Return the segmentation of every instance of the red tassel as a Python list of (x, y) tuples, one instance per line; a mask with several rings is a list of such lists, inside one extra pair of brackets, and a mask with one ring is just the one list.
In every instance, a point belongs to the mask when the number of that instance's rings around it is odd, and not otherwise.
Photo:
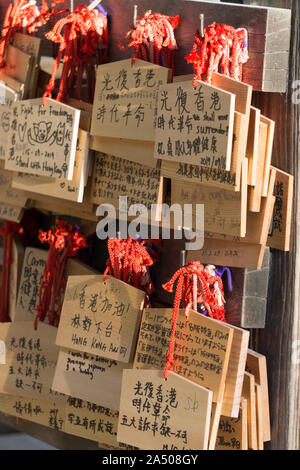
[(59, 220), (56, 223), (56, 228), (52, 227), (48, 232), (39, 231), (39, 240), (43, 243), (48, 243), (50, 247), (48, 255), (47, 263), (44, 270), (42, 283), (39, 292), (39, 300), (37, 308), (37, 314), (34, 323), (34, 328), (37, 328), (38, 321), (44, 321), (48, 314), (49, 325), (58, 326), (59, 322), (62, 305), (62, 293), (66, 285), (63, 275), (68, 257), (73, 257), (77, 254), (78, 250), (87, 246), (85, 238), (81, 235), (76, 227)]

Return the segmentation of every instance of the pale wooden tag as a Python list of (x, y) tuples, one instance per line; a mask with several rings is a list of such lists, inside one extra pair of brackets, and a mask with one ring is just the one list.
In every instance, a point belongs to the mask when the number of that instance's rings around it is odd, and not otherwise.
[(266, 124), (260, 119), (259, 127), (258, 148), (258, 155), (256, 173), (256, 178), (254, 186), (250, 188), (249, 196), (248, 201), (248, 209), (253, 212), (260, 212), (261, 206), (261, 201), (263, 190), (264, 178), (264, 174), (266, 163), (267, 151), (268, 125)]
[(222, 400), (218, 403), (212, 403), (212, 408), (210, 425), (209, 440), (208, 450), (214, 450), (215, 448), (218, 430), (220, 421), (222, 406), (223, 400)]
[(58, 431), (64, 431), (65, 415), (65, 404), (62, 402), (53, 402), (36, 399), (21, 397), (8, 394), (0, 393), (0, 411), (6, 414), (22, 419), (39, 424)]
[(59, 353), (58, 359), (53, 382), (52, 389), (70, 396), (75, 397), (116, 410), (120, 409), (119, 408), (121, 392), (122, 372), (124, 368), (130, 368), (130, 364), (88, 354), (84, 352), (69, 350), (62, 348)]
[(117, 439), (121, 442), (136, 446), (141, 449), (154, 450), (183, 450), (192, 449), (204, 450), (208, 448), (209, 429), (211, 413), (212, 392), (172, 372), (168, 373), (167, 380), (163, 379), (163, 370), (128, 370), (123, 370), (123, 376)]
[(250, 336), (249, 331), (230, 325), (233, 331), (233, 335), (232, 344), (225, 385), (224, 398), (223, 396), (221, 415), (237, 418), (239, 414), (240, 403), (242, 394), (243, 383), (248, 349), (249, 339)]
[[(177, 323), (175, 337), (174, 370), (177, 374), (209, 389), (213, 392), (213, 402), (220, 402), (223, 396), (223, 387), (225, 383), (232, 342), (233, 331), (230, 326), (190, 310), (187, 317), (184, 310), (180, 310)], [(134, 368), (141, 369), (160, 369), (164, 368), (170, 340), (171, 328), (172, 309), (158, 308), (160, 309), (144, 309), (136, 351), (134, 363)]]
[(6, 55), (5, 62), (5, 66), (2, 72), (7, 76), (20, 83), (24, 84), (23, 97), (22, 95), (23, 100), (28, 98), (31, 77), (31, 73), (33, 61), (33, 57), (30, 55), (22, 51), (16, 47), (12, 45), (8, 45)]
[[(171, 186), (171, 204), (193, 204), (192, 211), (195, 215), (196, 204), (204, 204), (204, 226), (206, 231), (243, 237), (245, 236), (246, 232), (247, 198), (247, 186), (246, 182), (247, 172), (247, 159), (243, 160), (243, 172), (241, 188), (240, 192), (229, 191), (225, 189), (215, 188), (209, 185), (202, 184), (182, 183), (178, 181), (172, 181)], [(195, 221), (193, 221), (193, 229), (195, 226)]]
[(42, 39), (34, 36), (20, 33), (15, 33), (13, 37), (13, 45), (17, 48), (21, 50), (32, 57), (31, 71), (29, 80), (28, 91), (28, 98), (30, 99), (36, 97), (36, 91), (38, 78), (39, 66), (41, 55)]
[(267, 196), (268, 188), (269, 176), (271, 165), (273, 145), (274, 140), (275, 126), (275, 122), (271, 120), (266, 117), (261, 115), (261, 121), (267, 125), (268, 126), (267, 137), (266, 154), (264, 171), (263, 182), (262, 196), (265, 197)]
[(0, 340), (0, 364), (6, 364), (6, 349), (5, 342), (2, 340)]
[(293, 195), (294, 177), (291, 175), (276, 168), (275, 185), (274, 194), (275, 198), (275, 205), (273, 215), (272, 228), (267, 241), (267, 245), (272, 248), (279, 249), (285, 251), (289, 251), (290, 247), (291, 229), (291, 224), (293, 201)]
[(47, 99), (47, 104), (43, 106), (41, 97), (36, 99), (16, 102), (11, 107), (11, 124), (9, 134), (8, 154), (6, 159), (5, 168), (15, 171), (19, 171), (54, 178), (71, 180), (73, 175), (80, 111), (51, 99)]
[(216, 443), (215, 450), (248, 450), (247, 427), (247, 401), (242, 397), (239, 412), (239, 416), (236, 418), (229, 418), (221, 415), (218, 433)]
[(189, 251), (187, 253), (187, 261), (192, 261), (195, 259), (200, 259), (203, 264), (207, 264), (222, 265), (230, 267), (261, 269), (265, 249), (264, 245), (249, 243), (242, 243), (238, 240), (217, 239), (205, 237), (204, 245), (201, 250)]
[(60, 346), (127, 363), (131, 360), (133, 355), (144, 301), (144, 293), (140, 290), (133, 287), (113, 277), (108, 276), (105, 284), (101, 275), (79, 277), (71, 276), (68, 279), (56, 342)]
[(90, 148), (94, 151), (111, 155), (117, 156), (124, 159), (148, 166), (155, 169), (159, 166), (158, 160), (153, 157), (154, 149), (154, 142), (143, 141), (115, 138), (110, 138), (91, 136), (90, 143)]
[(255, 385), (255, 380), (253, 375), (245, 371), (244, 378), (243, 389), (242, 393), (243, 397), (247, 400), (247, 412), (248, 442), (249, 448), (253, 450), (257, 450), (257, 431), (256, 412), (256, 408)]
[(0, 82), (0, 159), (5, 160), (6, 156), (8, 140), (8, 136), (10, 127), (10, 117), (11, 113), (10, 108), (12, 104), (20, 98), (20, 94), (11, 88), (7, 86), (4, 82)]
[(234, 119), (235, 95), (200, 81), (195, 90), (192, 82), (183, 82), (160, 86), (159, 91), (155, 135), (155, 151), (154, 156), (161, 159), (191, 163), (211, 168), (215, 168), (230, 171)]
[(115, 410), (79, 399), (71, 397), (68, 397), (66, 405), (65, 430), (66, 433), (74, 435), (94, 441), (99, 442), (99, 447), (106, 447), (110, 449), (124, 449), (129, 448), (133, 449), (134, 448), (117, 442), (117, 430), (119, 413)]
[(33, 328), (33, 322), (25, 321), (18, 321), (10, 323), (0, 323), (0, 339), (6, 343), (6, 364), (0, 366), (0, 391), (14, 395), (39, 399), (47, 401), (55, 401), (64, 400), (64, 397), (57, 393), (51, 391), (51, 387), (55, 370), (59, 349), (55, 344), (55, 340), (57, 329), (49, 325), (39, 323), (37, 331)]
[(262, 399), (261, 386), (255, 383), (256, 408), (256, 414), (257, 428), (257, 432), (258, 450), (264, 450), (264, 438), (263, 419), (263, 412), (262, 405), (263, 407)]
[(250, 113), (249, 128), (248, 133), (247, 144), (247, 148), (246, 155), (248, 159), (248, 184), (255, 187), (257, 176), (257, 170), (258, 162), (259, 154), (258, 156), (259, 144), (259, 129), (260, 123), (261, 113), (260, 109), (251, 106)]
[(9, 204), (1, 202), (0, 203), (0, 219), (6, 220), (14, 222), (20, 222), (22, 218), (24, 212), (22, 207), (16, 206)]
[(89, 159), (89, 150), (88, 146), (89, 142), (89, 134), (79, 128), (78, 132), (78, 136), (72, 181), (55, 179), (54, 178), (35, 175), (19, 172), (13, 174), (12, 183), (12, 187), (18, 189), (48, 196), (79, 202), (83, 201), (84, 190), (87, 179)]
[[(157, 98), (159, 85), (167, 82), (170, 76), (170, 70), (150, 63), (142, 60), (135, 60), (133, 65), (131, 59), (114, 62), (98, 66), (97, 72), (95, 94), (93, 108), (91, 131), (92, 135), (105, 137), (152, 141), (154, 140), (154, 121), (157, 110)], [(141, 154), (141, 164), (143, 161)]]
[(44, 269), (46, 265), (48, 257), (48, 251), (43, 250), (31, 247), (27, 247), (25, 250), (23, 264), (16, 305), (16, 311), (13, 320), (16, 321), (29, 321), (33, 323), (35, 317), (37, 313), (36, 309), (39, 298), (39, 290), (42, 282)]
[(3, 169), (2, 166), (4, 166), (4, 162), (0, 162), (0, 203), (6, 203), (13, 206), (24, 207), (28, 199), (27, 193), (21, 190), (12, 188), (12, 184), (13, 172)]
[(270, 441), (271, 439), (270, 413), (269, 404), (268, 381), (267, 372), (266, 358), (264, 355), (260, 354), (255, 351), (248, 349), (247, 359), (246, 366), (247, 371), (254, 375), (256, 383), (260, 386), (261, 390), (262, 409), (263, 429), (263, 441)]
[(155, 169), (119, 158), (101, 153), (96, 153), (94, 164), (92, 179), (91, 196), (91, 201), (95, 204), (109, 203), (114, 205), (116, 209), (119, 208), (119, 196), (127, 196), (127, 202), (128, 206), (135, 204), (144, 204), (150, 210), (152, 204), (162, 204), (162, 180), (159, 169)]

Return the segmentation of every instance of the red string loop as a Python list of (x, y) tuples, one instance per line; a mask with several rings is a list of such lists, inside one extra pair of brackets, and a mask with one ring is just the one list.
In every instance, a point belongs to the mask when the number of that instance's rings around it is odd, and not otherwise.
[(125, 50), (133, 49), (132, 64), (138, 58), (155, 64), (165, 66), (173, 70), (174, 75), (174, 52), (177, 48), (177, 45), (174, 33), (174, 29), (178, 26), (180, 20), (180, 16), (171, 17), (157, 13), (153, 13), (149, 9), (142, 18), (137, 19), (136, 28), (132, 27), (126, 34), (119, 44), (120, 49)]
[(104, 283), (106, 280), (108, 274), (139, 289), (143, 290), (146, 294), (145, 306), (149, 308), (150, 304), (149, 298), (154, 291), (154, 287), (150, 277), (148, 268), (154, 264), (158, 259), (159, 256), (158, 251), (160, 244), (160, 240), (151, 240), (155, 249), (147, 247), (147, 243), (151, 241), (144, 241), (140, 242), (129, 237), (126, 239), (112, 238), (108, 240), (108, 247), (109, 257), (106, 262), (107, 267), (104, 273)]
[[(81, 5), (66, 17), (59, 20), (45, 36), (51, 41), (59, 44), (59, 52), (54, 62), (51, 77), (43, 96), (43, 104), (45, 105), (47, 97), (51, 97), (55, 86), (55, 78), (62, 59), (63, 65), (58, 94), (56, 99), (63, 102), (75, 86), (75, 82), (77, 79), (76, 98), (81, 99), (81, 85), (84, 71), (87, 71), (88, 101), (93, 102), (95, 83), (94, 77), (95, 73), (95, 57), (98, 57), (98, 63), (102, 63), (107, 60), (108, 50), (108, 42), (107, 19), (102, 13), (85, 5)], [(101, 49), (101, 54), (96, 53)], [(94, 69), (92, 74), (90, 69)]]
[(193, 47), (190, 54), (186, 58), (187, 62), (193, 64), (194, 72), (194, 87), (199, 80), (211, 83), (212, 75), (213, 72), (219, 72), (234, 79), (242, 81), (242, 65), (248, 61), (248, 41), (247, 30), (243, 28), (237, 29), (225, 24), (220, 25), (214, 22), (206, 28), (204, 28), (204, 36), (202, 39), (198, 30), (195, 34), (195, 39)]
[[(198, 303), (203, 304), (209, 316), (218, 320), (225, 322), (225, 316), (224, 301), (223, 286), (221, 278), (215, 274), (211, 267), (206, 268), (198, 261), (189, 262), (183, 267), (176, 271), (172, 278), (162, 286), (167, 292), (173, 292), (176, 283), (176, 288), (173, 306), (171, 329), (171, 334), (168, 352), (166, 358), (166, 363), (164, 371), (164, 378), (167, 378), (168, 371), (172, 369), (174, 364), (175, 334), (178, 315), (181, 303), (187, 314), (192, 307), (195, 296)], [(196, 277), (196, 294), (194, 291), (194, 277)]]
[(39, 292), (39, 298), (36, 317), (34, 321), (34, 328), (37, 328), (38, 321), (44, 321), (48, 314), (49, 325), (58, 326), (59, 322), (62, 305), (62, 296), (66, 283), (63, 275), (68, 257), (75, 257), (79, 250), (87, 246), (84, 236), (80, 234), (78, 228), (63, 221), (57, 219), (56, 228), (52, 227), (48, 232), (39, 231), (39, 240), (43, 243), (49, 243), (48, 259), (44, 270), (42, 283)]

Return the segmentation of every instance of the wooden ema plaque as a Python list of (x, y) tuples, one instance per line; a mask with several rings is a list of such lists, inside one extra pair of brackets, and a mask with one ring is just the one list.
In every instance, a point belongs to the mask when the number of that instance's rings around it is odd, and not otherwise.
[(16, 32), (13, 37), (13, 45), (18, 49), (22, 51), (32, 57), (32, 61), (30, 74), (28, 88), (28, 98), (31, 99), (36, 96), (36, 92), (40, 60), (41, 56), (41, 52), (42, 40), (37, 37)]
[[(235, 104), (232, 149), (230, 171), (226, 171), (214, 168), (214, 169), (186, 163), (162, 160), (161, 167), (162, 175), (172, 179), (179, 179), (182, 181), (208, 184), (229, 190), (240, 191), (242, 162), (246, 152), (246, 148), (252, 92), (252, 87), (246, 84), (221, 75), (213, 72), (211, 84), (225, 91), (235, 94)], [(173, 81), (177, 83), (183, 81), (193, 81), (193, 75), (182, 76), (174, 77)]]
[(255, 384), (255, 380), (253, 375), (245, 371), (244, 379), (242, 395), (247, 401), (247, 418), (248, 438), (248, 442), (249, 448), (253, 450), (257, 450), (257, 430), (256, 411), (256, 407)]
[(0, 82), (0, 159), (5, 161), (6, 156), (8, 137), (10, 126), (10, 117), (11, 113), (10, 108), (12, 104), (19, 99), (19, 94), (11, 88), (7, 86), (4, 82)]
[(57, 431), (65, 431), (65, 405), (63, 402), (47, 401), (34, 398), (16, 396), (9, 394), (0, 393), (0, 411), (4, 413), (18, 418), (24, 420), (36, 423), (47, 427)]
[[(195, 213), (195, 204), (204, 204), (204, 227), (205, 231), (244, 237), (246, 232), (247, 196), (247, 187), (246, 183), (247, 171), (247, 160), (244, 158), (243, 167), (243, 172), (241, 188), (240, 192), (229, 191), (224, 189), (215, 188), (208, 185), (200, 184), (194, 184), (180, 183), (177, 181), (172, 181), (171, 186), (171, 204), (193, 204), (192, 212)], [(195, 222), (193, 219), (193, 228), (196, 226)]]
[(163, 370), (128, 370), (124, 369), (123, 376), (117, 439), (121, 442), (136, 446), (141, 449), (166, 450), (207, 449), (208, 445), (210, 419), (211, 415), (212, 392), (172, 372), (168, 373), (167, 380), (163, 379)]
[(254, 186), (249, 188), (249, 194), (248, 207), (250, 211), (255, 212), (260, 212), (261, 206), (261, 200), (263, 191), (264, 181), (264, 175), (266, 163), (267, 147), (268, 129), (268, 125), (266, 124), (260, 119), (259, 127), (258, 148), (258, 153), (256, 173), (256, 177), (255, 181)]
[(155, 157), (160, 159), (194, 164), (220, 170), (230, 170), (234, 120), (235, 94), (234, 95), (200, 81), (196, 89), (193, 87), (193, 83), (189, 81), (165, 85), (160, 87), (159, 91), (155, 135)]
[(125, 60), (114, 62), (108, 64), (100, 65), (97, 70), (96, 84), (91, 127), (91, 134), (95, 136), (100, 136), (108, 138), (119, 138), (137, 140), (154, 141), (154, 121), (157, 111), (157, 101), (158, 87), (169, 80), (171, 71), (167, 68), (158, 66), (138, 59), (133, 64), (129, 58)]
[(48, 196), (64, 199), (81, 203), (83, 202), (84, 189), (87, 182), (89, 159), (89, 150), (88, 146), (89, 142), (89, 134), (85, 131), (79, 129), (76, 150), (73, 176), (71, 181), (64, 179), (60, 180), (49, 177), (28, 174), (20, 172), (13, 174), (12, 183), (12, 187), (18, 189)]
[(132, 358), (144, 301), (144, 293), (140, 290), (133, 287), (109, 275), (104, 283), (102, 274), (93, 276), (80, 276), (80, 280), (75, 276), (69, 276), (66, 289), (56, 341), (56, 344), (62, 347), (80, 351), (110, 359), (128, 363)]
[[(233, 331), (229, 326), (189, 309), (187, 318), (184, 310), (180, 310), (176, 329), (175, 338), (174, 370), (177, 374), (209, 389), (213, 392), (213, 402), (220, 402), (223, 395), (223, 389), (225, 382), (232, 343)], [(165, 361), (168, 350), (171, 330), (172, 309), (161, 309), (144, 309), (140, 331), (138, 339), (134, 363), (134, 368), (143, 369), (164, 369)]]
[(12, 188), (12, 184), (13, 172), (8, 171), (4, 169), (4, 162), (0, 162), (0, 203), (7, 204), (14, 206), (20, 207), (21, 208), (25, 206), (27, 202), (28, 198), (27, 194), (24, 191)]
[(291, 223), (293, 199), (293, 193), (294, 177), (291, 175), (276, 168), (275, 185), (274, 192), (275, 200), (275, 204), (271, 229), (267, 242), (269, 247), (285, 251), (289, 251), (290, 247), (291, 227)]
[(57, 329), (51, 326), (39, 322), (37, 331), (33, 328), (33, 322), (25, 321), (17, 321), (10, 323), (2, 323), (0, 326), (0, 339), (5, 342), (6, 348), (6, 364), (0, 366), (0, 393), (8, 393), (13, 395), (34, 398), (49, 401), (62, 399), (60, 395), (51, 391), (51, 387), (53, 379), (59, 349), (55, 344), (55, 340)]
[(266, 357), (260, 354), (255, 351), (249, 349), (248, 352), (246, 365), (247, 371), (253, 375), (255, 379), (256, 384), (260, 386), (262, 407), (262, 417), (263, 439), (264, 442), (272, 440), (271, 439), (270, 412), (269, 408), (269, 404), (268, 381), (267, 372)]
[(118, 411), (120, 402), (122, 377), (122, 372), (124, 368), (130, 368), (130, 364), (88, 354), (81, 351), (74, 351), (61, 348), (59, 354), (53, 382), (52, 389), (56, 391), (113, 409)]
[(31, 247), (26, 247), (24, 257), (16, 305), (16, 311), (13, 320), (16, 321), (29, 321), (33, 323), (36, 313), (36, 309), (39, 297), (39, 290), (42, 282), (44, 269), (46, 265), (48, 257), (48, 251), (43, 250)]
[(31, 76), (33, 60), (33, 57), (14, 46), (10, 44), (7, 49), (5, 61), (5, 66), (3, 70), (3, 74), (8, 77), (24, 85), (22, 99), (27, 99), (29, 94)]
[(91, 197), (91, 202), (98, 205), (104, 203), (113, 204), (117, 209), (119, 206), (119, 196), (127, 196), (127, 202), (128, 206), (135, 204), (145, 204), (149, 210), (152, 204), (162, 204), (163, 181), (159, 169), (144, 166), (134, 162), (101, 153), (96, 153), (92, 178)]
[(43, 106), (42, 99), (38, 98), (33, 100), (21, 101), (14, 103), (11, 108), (11, 123), (8, 142), (8, 153), (5, 164), (5, 168), (15, 171), (19, 171), (54, 178), (71, 180), (73, 175), (79, 120), (80, 111), (51, 99), (47, 99), (47, 104)]
[(239, 414), (237, 418), (229, 418), (225, 416), (221, 416), (217, 436), (215, 450), (248, 450), (247, 427), (247, 401), (242, 397), (241, 402), (239, 409)]

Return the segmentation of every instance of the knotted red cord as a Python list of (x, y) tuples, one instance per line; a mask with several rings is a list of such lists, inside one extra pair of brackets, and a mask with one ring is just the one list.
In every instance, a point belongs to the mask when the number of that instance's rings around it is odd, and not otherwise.
[(4, 221), (3, 227), (0, 228), (0, 233), (3, 237), (3, 258), (2, 267), (1, 290), (0, 313), (0, 322), (9, 322), (9, 299), (10, 277), (10, 272), (12, 261), (12, 245), (14, 236), (19, 233), (20, 234), (23, 230), (20, 224), (14, 222), (8, 221)]
[[(225, 321), (225, 312), (224, 307), (220, 306), (214, 291), (216, 281), (222, 292), (223, 292), (222, 280), (217, 276), (211, 274), (211, 271), (205, 269), (203, 265), (198, 261), (194, 261), (188, 263), (183, 267), (176, 271), (172, 278), (167, 283), (162, 286), (167, 292), (173, 292), (175, 283), (177, 282), (173, 306), (171, 329), (171, 335), (164, 373), (164, 378), (167, 378), (168, 371), (172, 369), (174, 362), (175, 334), (178, 315), (181, 303), (187, 314), (194, 303), (196, 295), (197, 303), (203, 304), (209, 315), (213, 318), (220, 320)], [(198, 291), (195, 293), (195, 283)]]
[(202, 39), (198, 30), (195, 34), (195, 41), (191, 53), (186, 58), (187, 62), (193, 64), (194, 72), (194, 86), (196, 86), (198, 80), (204, 81), (211, 84), (212, 72), (220, 72), (225, 75), (240, 81), (242, 80), (242, 65), (248, 61), (247, 31), (244, 28), (236, 29), (225, 24), (220, 25), (214, 22), (204, 30), (204, 36)]
[[(159, 65), (168, 67), (174, 71), (174, 52), (177, 47), (174, 30), (178, 25), (180, 20), (180, 16), (171, 17), (157, 13), (153, 13), (149, 9), (143, 17), (138, 19), (134, 29), (133, 25), (119, 44), (120, 49), (124, 50), (133, 49), (132, 63), (137, 58)], [(124, 46), (125, 41), (129, 42)]]
[(50, 325), (57, 326), (59, 322), (62, 304), (62, 293), (65, 287), (66, 282), (63, 276), (67, 259), (76, 255), (78, 250), (87, 246), (85, 239), (79, 232), (78, 228), (57, 219), (56, 228), (52, 227), (48, 232), (39, 231), (39, 240), (43, 243), (48, 243), (50, 247), (49, 249), (47, 262), (44, 270), (42, 283), (39, 292), (39, 300), (37, 308), (37, 314), (34, 323), (34, 328), (37, 328), (38, 321), (44, 321), (47, 315)]
[[(56, 99), (59, 101), (65, 101), (66, 97), (70, 94), (77, 79), (76, 93), (75, 97), (81, 100), (81, 85), (84, 72), (86, 73), (88, 90), (88, 101), (93, 103), (93, 99), (95, 84), (95, 70), (96, 58), (98, 55), (98, 63), (104, 63), (107, 59), (108, 41), (107, 22), (107, 18), (93, 6), (97, 2), (93, 2), (90, 6), (81, 5), (66, 17), (59, 20), (45, 36), (55, 43), (59, 43), (59, 51), (57, 56), (53, 65), (52, 74), (43, 96), (43, 104), (45, 104), (47, 97), (52, 97), (52, 93), (55, 87), (55, 79), (58, 68), (63, 57), (63, 65), (58, 94)], [(101, 55), (97, 54), (98, 49), (102, 51)]]
[(148, 251), (146, 245), (147, 241), (140, 242), (129, 237), (126, 239), (112, 238), (108, 240), (108, 247), (109, 257), (106, 262), (107, 267), (104, 273), (104, 283), (108, 274), (139, 289), (143, 290), (146, 294), (145, 306), (149, 306), (149, 300), (150, 296), (154, 291), (154, 287), (151, 280), (148, 267), (154, 264), (158, 258), (158, 253), (150, 249), (150, 254)]
[[(10, 3), (6, 11), (3, 26), (1, 31), (0, 46), (0, 68), (3, 68), (5, 64), (5, 56), (8, 45), (9, 45), (14, 34), (18, 32), (31, 35), (36, 33), (39, 28), (47, 22), (51, 15), (46, 0), (42, 0), (41, 10), (39, 10), (35, 3), (25, 0), (15, 0), (15, 3)], [(64, 0), (52, 0), (52, 4), (60, 3)]]

